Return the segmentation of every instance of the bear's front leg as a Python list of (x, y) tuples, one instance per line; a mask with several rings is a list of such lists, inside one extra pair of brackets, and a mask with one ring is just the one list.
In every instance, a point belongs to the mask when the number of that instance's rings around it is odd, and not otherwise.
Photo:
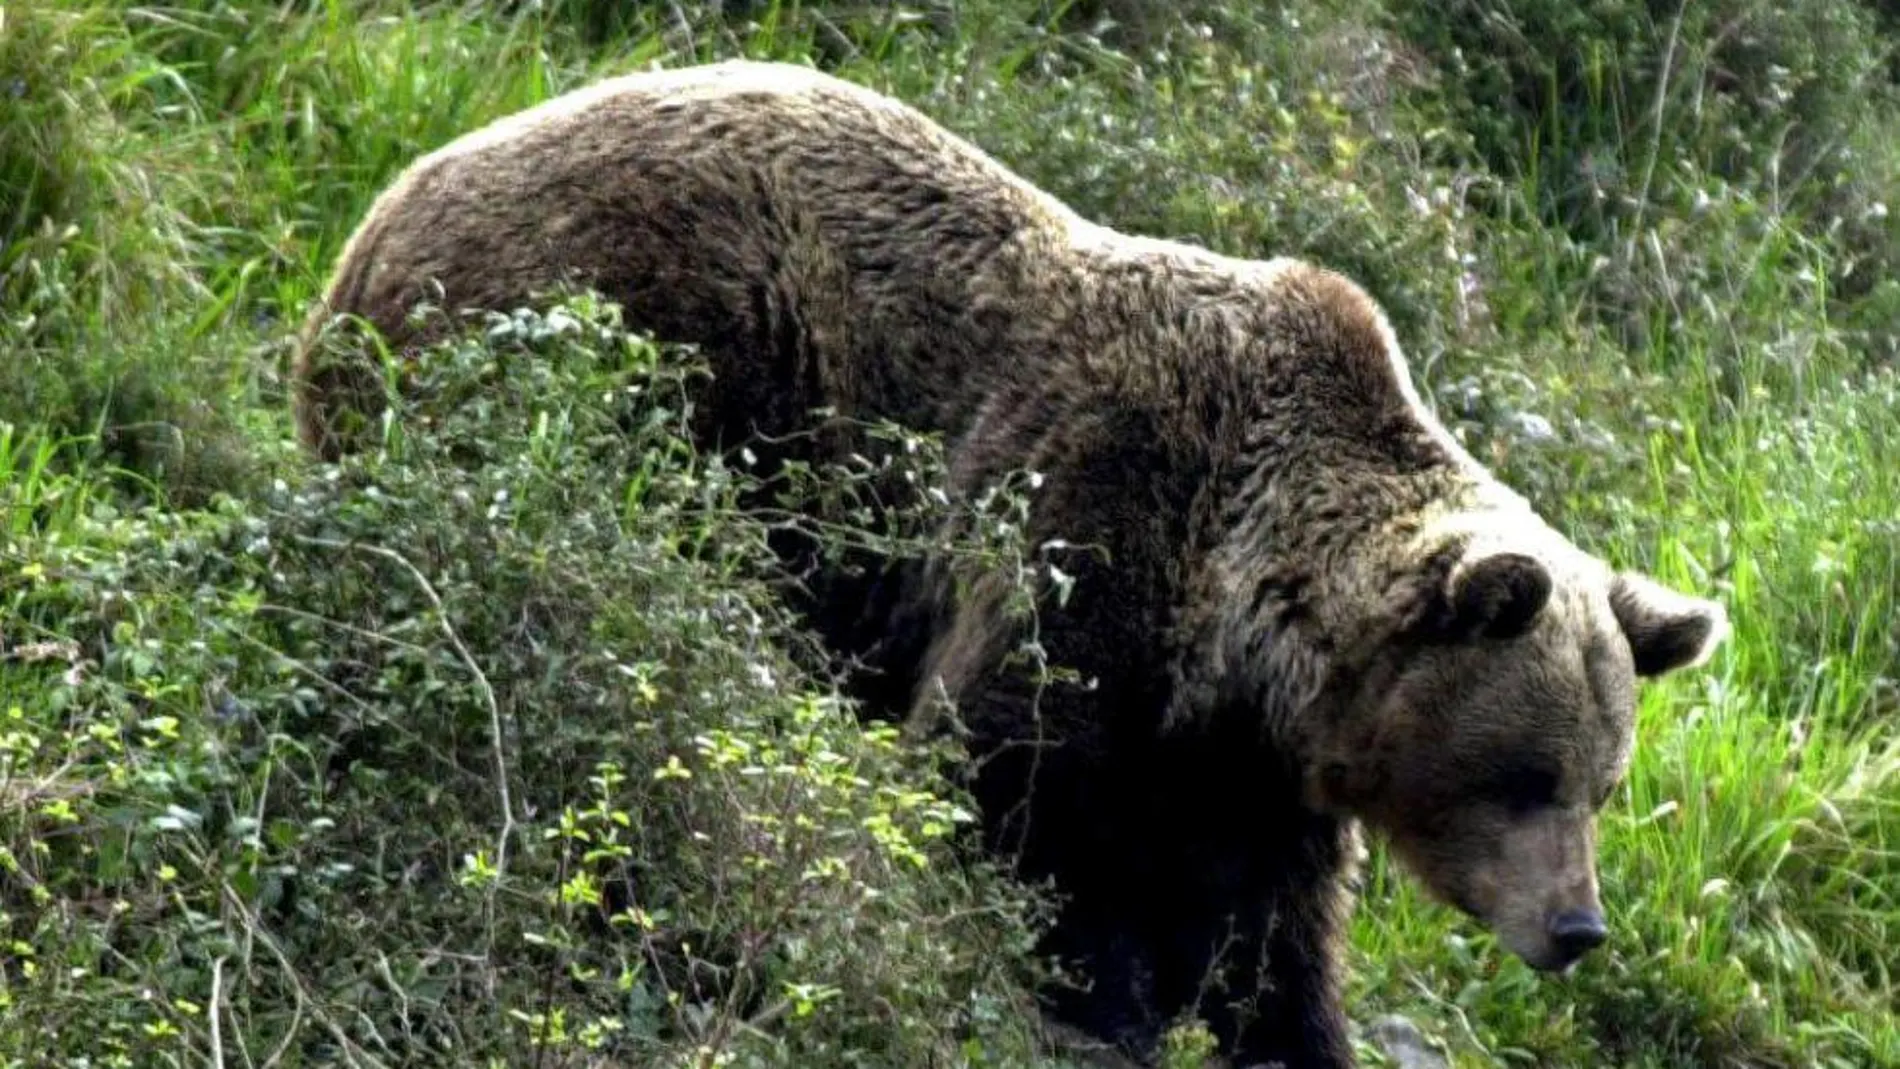
[(1190, 848), (1176, 870), (1194, 890), (1172, 904), (1174, 932), (1162, 945), (1157, 968), (1158, 994), (1163, 1005), (1193, 1010), (1207, 1023), (1235, 1069), (1276, 1066), (1286, 1069), (1350, 1069), (1354, 1066), (1341, 994), (1339, 963), (1347, 897), (1344, 889), (1350, 832), (1337, 821), (1310, 813), (1282, 811), (1250, 834), (1230, 825)]
[[(1257, 969), (1239, 971), (1235, 993), (1259, 992), (1248, 1013), (1220, 1006), (1231, 1015), (1231, 1063), (1239, 1069), (1262, 1069), (1275, 1065), (1288, 1069), (1350, 1069), (1354, 1064), (1337, 971), (1339, 923), (1328, 903), (1301, 900), (1304, 891), (1277, 901), (1257, 940), (1261, 950)], [(1336, 894), (1331, 887), (1316, 887), (1310, 892), (1324, 897)], [(1215, 1017), (1216, 1007), (1209, 1006), (1208, 1017)]]

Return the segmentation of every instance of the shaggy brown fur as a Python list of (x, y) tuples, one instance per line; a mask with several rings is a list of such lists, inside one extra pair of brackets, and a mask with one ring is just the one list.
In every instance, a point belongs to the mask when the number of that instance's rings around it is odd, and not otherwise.
[[(1060, 1016), (1141, 1056), (1174, 1015), (1197, 1009), (1239, 1064), (1350, 1065), (1336, 963), (1356, 821), (1381, 831), (1433, 891), (1486, 923), (1532, 965), (1562, 968), (1605, 937), (1594, 877), (1593, 817), (1630, 757), (1635, 680), (1701, 662), (1726, 627), (1720, 607), (1612, 570), (1562, 539), (1461, 449), (1418, 400), (1384, 316), (1346, 278), (1294, 260), (1248, 261), (1093, 226), (910, 108), (830, 77), (793, 67), (737, 62), (610, 80), (501, 121), (416, 162), (375, 205), (344, 253), (318, 320), (338, 312), (364, 317), (403, 348), (417, 343), (403, 316), (419, 297), (450, 307), (512, 307), (566, 279), (590, 284), (623, 304), (630, 324), (703, 347), (714, 365), (707, 434), (725, 444), (802, 427), (815, 406), (944, 433), (959, 490), (1025, 466), (1046, 474), (1033, 534), (1105, 546), (1111, 563), (1086, 566), (1066, 607), (1045, 609), (1039, 636), (1052, 657), (1097, 682), (1035, 696), (996, 662), (1009, 637), (982, 593), (891, 624), (905, 688), (946, 687), (986, 759), (975, 784), (989, 842), (1067, 896), (1049, 948), (1078, 966), (1094, 986), (1052, 995)], [(307, 355), (298, 364), (300, 433), (324, 457), (351, 446), (353, 420), (373, 412), (364, 363), (321, 366)]]

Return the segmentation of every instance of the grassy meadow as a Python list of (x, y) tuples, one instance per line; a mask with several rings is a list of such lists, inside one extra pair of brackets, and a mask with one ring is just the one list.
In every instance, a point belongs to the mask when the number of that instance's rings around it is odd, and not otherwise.
[[(1423, 391), (1469, 445), (1587, 548), (1728, 604), (1735, 633), (1709, 667), (1645, 691), (1635, 767), (1604, 816), (1601, 856), (1612, 942), (1568, 978), (1538, 977), (1373, 854), (1351, 936), (1353, 1019), (1404, 1014), (1461, 1066), (1900, 1067), (1900, 698), (1894, 688), (1900, 520), (1900, 212), (1900, 15), (1863, 0), (1318, 0), (784, 2), (0, 0), (0, 1066), (1041, 1066), (1027, 991), (1044, 976), (1027, 951), (1044, 914), (1035, 895), (951, 848), (970, 814), (936, 758), (858, 724), (777, 594), (765, 542), (788, 519), (735, 504), (749, 477), (687, 447), (681, 418), (697, 369), (691, 353), (625, 332), (592, 302), (502, 316), (442, 348), (426, 382), (438, 415), (397, 414), (382, 450), (329, 469), (293, 448), (283, 381), (292, 333), (368, 202), (406, 161), (472, 127), (607, 73), (742, 55), (809, 62), (905, 98), (1098, 221), (1244, 255), (1302, 254), (1356, 276), (1389, 308)], [(1020, 563), (1007, 512), (988, 512), (966, 553)], [(917, 540), (826, 529), (837, 545), (913, 553)], [(812, 471), (799, 493), (844, 493), (874, 472)]]

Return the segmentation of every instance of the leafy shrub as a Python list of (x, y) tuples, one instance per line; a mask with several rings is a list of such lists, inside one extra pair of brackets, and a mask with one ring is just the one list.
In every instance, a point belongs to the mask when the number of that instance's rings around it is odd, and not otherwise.
[[(610, 311), (581, 298), (541, 315), (494, 316), (421, 362), (415, 401), (393, 410), (385, 448), (202, 513), (118, 511), (22, 457), (5, 489), (38, 529), (17, 523), (0, 550), (0, 603), (12, 624), (0, 678), (0, 935), (12, 948), (0, 1058), (106, 1065), (245, 1064), (279, 1053), (352, 1065), (1021, 1065), (1028, 1057), (1035, 902), (947, 844), (971, 816), (940, 768), (948, 755), (899, 744), (896, 728), (860, 725), (775, 591), (769, 523), (735, 505), (757, 480), (687, 446), (691, 355), (621, 334)], [(918, 442), (918, 469), (928, 479), (934, 453)]]
[(1642, 212), (1653, 171), (1687, 161), (1755, 189), (1774, 181), (1798, 196), (1826, 187), (1807, 177), (1829, 177), (1840, 167), (1839, 152), (1872, 96), (1884, 88), (1884, 69), (1867, 10), (1852, 0), (1732, 0), (1688, 5), (1637, 0), (1513, 3), (1479, 0), (1431, 4), (1406, 1), (1391, 4), (1391, 21), (1442, 71), (1456, 114), (1489, 168), (1503, 175), (1529, 173), (1553, 218), (1572, 228)]

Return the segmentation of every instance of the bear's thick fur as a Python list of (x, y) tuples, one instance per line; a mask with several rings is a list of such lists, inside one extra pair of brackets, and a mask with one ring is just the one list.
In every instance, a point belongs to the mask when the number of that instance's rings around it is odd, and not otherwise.
[[(1721, 608), (1607, 566), (1562, 538), (1460, 448), (1418, 399), (1387, 321), (1365, 292), (1337, 274), (1293, 260), (1249, 261), (1094, 226), (907, 105), (796, 66), (729, 62), (611, 79), (497, 122), (415, 162), (376, 203), (346, 249), (312, 326), (340, 312), (365, 318), (401, 348), (421, 341), (404, 322), (412, 302), (508, 309), (563, 281), (583, 281), (623, 304), (629, 324), (701, 346), (713, 364), (708, 433), (724, 442), (803, 427), (816, 406), (943, 433), (959, 490), (1026, 466), (1044, 474), (1032, 533), (1105, 547), (1107, 560), (1085, 567), (1066, 605), (1044, 609), (1039, 638), (1051, 657), (1096, 683), (1042, 692), (996, 663), (1012, 637), (981, 586), (928, 614), (901, 677), (922, 708), (939, 683), (955, 698), (982, 763), (974, 785), (989, 842), (1066, 896), (1050, 946), (1092, 984), (1051, 994), (1059, 1017), (1142, 1056), (1176, 1015), (1197, 1010), (1236, 1064), (1351, 1065), (1336, 965), (1357, 823), (1379, 830), (1433, 892), (1485, 923), (1534, 967), (1562, 968), (1606, 937), (1594, 880), (1594, 817), (1630, 758), (1636, 681), (1702, 661), (1727, 628)], [(323, 457), (350, 447), (378, 396), (367, 363), (323, 365), (309, 346), (297, 363), (300, 434)]]

